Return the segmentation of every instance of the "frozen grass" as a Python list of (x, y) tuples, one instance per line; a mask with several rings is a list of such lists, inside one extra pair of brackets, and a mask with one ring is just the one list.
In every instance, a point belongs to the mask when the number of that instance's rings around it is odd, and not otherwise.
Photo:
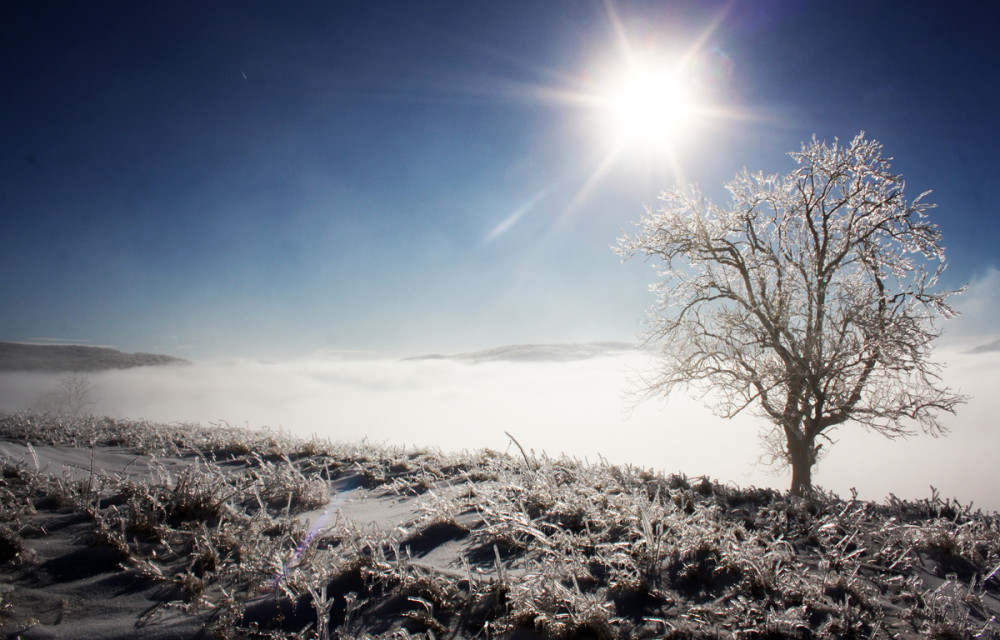
[[(32, 458), (5, 462), (0, 482), (0, 563), (10, 584), (29, 583), (43, 562), (39, 551), (57, 518), (78, 517), (87, 526), (89, 545), (114, 559), (109, 569), (164, 588), (155, 607), (141, 614), (137, 627), (167, 610), (190, 616), (212, 637), (289, 638), (451, 637), (514, 638), (999, 638), (1000, 630), (1000, 515), (972, 510), (935, 495), (914, 503), (892, 498), (882, 505), (820, 493), (803, 500), (770, 490), (740, 488), (633, 468), (481, 451), (451, 454), (363, 444), (338, 444), (217, 425), (207, 428), (104, 419), (61, 419), (16, 414), (0, 418), (0, 438), (22, 443), (126, 448), (164, 463), (152, 478), (92, 472), (76, 478), (49, 475)], [(302, 515), (332, 502), (348, 480), (371, 500), (387, 498), (412, 505), (412, 517), (401, 526), (360, 525), (332, 516), (324, 528), (309, 528)], [(31, 612), (14, 590), (0, 601), (0, 630), (12, 637), (32, 627)], [(164, 464), (175, 457), (189, 461), (180, 472)]]

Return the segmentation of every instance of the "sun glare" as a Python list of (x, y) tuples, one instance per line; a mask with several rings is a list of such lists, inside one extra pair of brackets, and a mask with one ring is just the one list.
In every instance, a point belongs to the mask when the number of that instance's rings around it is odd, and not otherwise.
[(606, 97), (612, 133), (618, 140), (632, 146), (660, 146), (672, 144), (691, 125), (696, 112), (696, 97), (692, 86), (686, 81), (681, 72), (666, 65), (635, 68), (630, 71), (623, 80), (611, 86)]
[[(568, 75), (553, 71), (549, 75), (560, 79), (556, 84), (538, 86), (532, 93), (561, 106), (573, 106), (579, 116), (573, 129), (585, 134), (592, 142), (578, 170), (583, 177), (559, 219), (571, 218), (600, 184), (624, 178), (659, 187), (668, 182), (687, 183), (685, 164), (700, 156), (707, 145), (697, 144), (701, 135), (721, 133), (721, 125), (751, 116), (727, 106), (733, 63), (720, 44), (713, 44), (718, 26), (729, 10), (722, 10), (701, 31), (679, 38), (668, 29), (659, 40), (647, 30), (634, 39), (618, 15), (616, 0), (603, 0), (616, 41), (606, 46), (595, 46), (592, 59), (586, 60), (581, 73)], [(519, 209), (487, 235), (486, 243), (499, 236), (516, 223), (522, 214)]]

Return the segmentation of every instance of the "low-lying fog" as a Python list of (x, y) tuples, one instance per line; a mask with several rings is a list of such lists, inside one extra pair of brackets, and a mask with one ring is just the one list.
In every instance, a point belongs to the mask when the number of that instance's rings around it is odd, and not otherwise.
[[(343, 355), (288, 362), (233, 361), (91, 373), (93, 414), (168, 422), (226, 423), (256, 428), (268, 426), (304, 436), (316, 435), (336, 441), (367, 441), (453, 450), (489, 448), (517, 453), (504, 433), (509, 430), (523, 445), (540, 453), (632, 464), (740, 484), (788, 488), (789, 474), (754, 465), (762, 449), (757, 438), (762, 422), (747, 414), (730, 421), (718, 419), (699, 401), (683, 396), (639, 402), (627, 392), (635, 387), (636, 372), (648, 370), (653, 360), (638, 351), (568, 361), (508, 360), (473, 362), (448, 359), (407, 360)], [(1000, 398), (995, 382), (1000, 371), (1000, 350), (975, 353), (938, 349), (935, 358), (949, 362), (945, 382), (974, 397), (954, 416), (944, 416), (951, 433), (942, 439), (922, 435), (895, 443), (848, 425), (832, 435), (837, 441), (815, 471), (814, 482), (847, 498), (853, 486), (862, 498), (881, 500), (891, 492), (906, 498), (928, 498), (932, 484), (945, 496), (992, 510), (1000, 509), (1000, 463), (1000, 434), (996, 429)], [(57, 386), (60, 374), (4, 374), (0, 374), (0, 410), (12, 411), (29, 408)]]

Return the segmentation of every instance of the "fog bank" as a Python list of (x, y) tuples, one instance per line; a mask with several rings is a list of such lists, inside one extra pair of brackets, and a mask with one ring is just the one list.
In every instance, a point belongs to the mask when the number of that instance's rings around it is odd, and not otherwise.
[[(789, 474), (754, 465), (761, 451), (757, 435), (764, 423), (747, 413), (729, 421), (718, 419), (699, 401), (683, 396), (639, 402), (629, 394), (640, 371), (648, 371), (655, 361), (647, 354), (632, 352), (578, 360), (489, 361), (474, 364), (445, 358), (408, 360), (381, 358), (328, 357), (286, 362), (226, 361), (175, 367), (151, 367), (89, 374), (95, 414), (167, 422), (226, 423), (257, 428), (267, 426), (307, 437), (313, 434), (336, 441), (369, 441), (453, 451), (478, 448), (510, 449), (505, 430), (534, 452), (624, 463), (740, 484), (787, 488)], [(936, 355), (949, 363), (945, 382), (974, 397), (945, 421), (952, 434), (938, 439), (923, 435), (894, 443), (849, 425), (831, 434), (837, 442), (817, 467), (814, 482), (847, 497), (854, 486), (862, 498), (881, 500), (891, 492), (906, 498), (928, 498), (932, 484), (945, 496), (999, 510), (1000, 465), (995, 462), (1000, 436), (994, 427), (1000, 407), (995, 381), (1000, 370), (1000, 352), (967, 353), (955, 348)], [(39, 397), (57, 387), (58, 374), (4, 373), (0, 375), (0, 410), (29, 409)]]

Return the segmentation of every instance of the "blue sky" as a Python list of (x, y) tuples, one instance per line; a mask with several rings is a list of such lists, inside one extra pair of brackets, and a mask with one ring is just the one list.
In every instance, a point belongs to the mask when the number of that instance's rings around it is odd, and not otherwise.
[[(713, 197), (741, 167), (783, 173), (793, 166), (784, 154), (811, 137), (851, 139), (861, 129), (884, 144), (912, 197), (930, 188), (951, 264), (945, 286), (995, 281), (1000, 223), (991, 189), (999, 172), (1000, 20), (991, 3), (767, 2), (617, 2), (607, 1), (219, 3), (167, 2), (5, 3), (0, 13), (0, 301), (0, 340), (58, 339), (190, 357), (303, 355), (321, 350), (464, 351), (511, 343), (634, 339), (649, 303), (650, 268), (639, 262), (621, 265), (610, 248), (661, 189), (695, 180)], [(658, 149), (635, 142), (621, 146), (600, 99), (634, 59), (686, 60), (702, 111)], [(978, 299), (976, 331), (988, 333), (996, 306)]]

